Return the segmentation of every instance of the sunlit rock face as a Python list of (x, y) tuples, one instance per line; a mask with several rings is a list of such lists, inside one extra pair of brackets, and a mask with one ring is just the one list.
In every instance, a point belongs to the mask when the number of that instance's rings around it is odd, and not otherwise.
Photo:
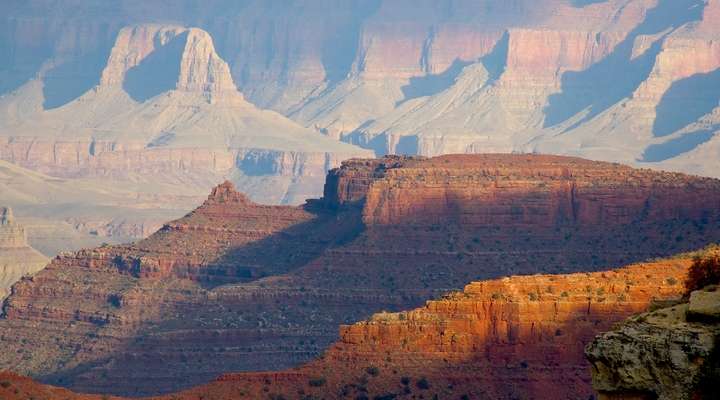
[[(340, 327), (340, 337), (320, 358), (294, 369), (267, 372), (226, 373), (208, 384), (162, 397), (167, 399), (228, 398), (242, 397), (263, 398), (268, 392), (289, 397), (301, 391), (306, 395), (321, 395), (332, 399), (393, 394), (400, 398), (410, 398), (414, 395), (504, 399), (517, 398), (549, 399), (566, 398), (589, 398), (595, 393), (590, 385), (590, 364), (584, 359), (583, 347), (590, 342), (590, 353), (596, 362), (605, 361), (614, 366), (615, 357), (622, 358), (623, 371), (636, 371), (620, 376), (638, 378), (632, 383), (653, 384), (653, 373), (643, 373), (642, 364), (635, 358), (639, 353), (646, 357), (657, 357), (659, 367), (671, 378), (673, 370), (661, 368), (664, 359), (683, 360), (662, 351), (666, 343), (667, 333), (650, 344), (649, 355), (638, 350), (637, 341), (653, 338), (654, 330), (641, 331), (624, 326), (622, 333), (606, 334), (592, 342), (594, 336), (615, 326), (633, 313), (644, 312), (653, 301), (669, 302), (679, 298), (690, 258), (678, 257), (671, 260), (658, 260), (603, 272), (553, 275), (516, 276), (472, 282), (461, 291), (449, 293), (418, 308), (397, 313), (381, 312), (361, 322)], [(672, 333), (672, 353), (688, 352), (688, 359), (699, 354), (708, 355), (716, 327), (710, 326), (704, 332), (696, 325), (683, 327)], [(31, 393), (44, 388), (7, 372), (0, 376)], [(704, 366), (687, 362), (681, 366), (695, 374), (679, 375), (687, 385)], [(48, 398), (81, 399), (81, 395), (55, 389), (56, 395)], [(604, 376), (593, 375), (596, 384), (618, 377), (603, 369)], [(666, 383), (682, 392), (683, 386)]]
[[(200, 207), (139, 242), (60, 254), (42, 271), (15, 284), (0, 316), (0, 335), (7, 352), (0, 352), (0, 367), (83, 392), (135, 395), (166, 393), (208, 382), (224, 372), (282, 370), (313, 359), (339, 338), (350, 346), (336, 357), (376, 364), (383, 353), (350, 345), (371, 343), (376, 323), (337, 330), (383, 310), (396, 311), (412, 309), (451, 290), (460, 290), (472, 281), (494, 280), (466, 288), (470, 301), (458, 304), (460, 315), (449, 317), (450, 324), (471, 336), (455, 342), (437, 333), (430, 342), (422, 340), (422, 332), (439, 332), (433, 312), (445, 313), (446, 302), (432, 303), (441, 308), (418, 313), (432, 330), (408, 331), (409, 339), (431, 352), (406, 361), (400, 348), (387, 348), (419, 379), (418, 367), (430, 356), (435, 376), (444, 376), (443, 345), (457, 358), (472, 347), (480, 358), (501, 338), (514, 355), (505, 363), (516, 372), (507, 376), (505, 388), (550, 377), (560, 383), (556, 360), (572, 359), (573, 386), (567, 386), (569, 395), (589, 394), (589, 377), (580, 346), (614, 321), (645, 306), (656, 286), (660, 296), (672, 295), (679, 287), (663, 279), (680, 279), (684, 264), (667, 263), (644, 275), (594, 272), (698, 248), (720, 239), (720, 180), (633, 168), (620, 165), (558, 156), (520, 155), (455, 155), (432, 158), (391, 156), (379, 159), (347, 161), (327, 175), (324, 198), (298, 206), (272, 206), (255, 203), (228, 181), (215, 187)], [(552, 281), (553, 277), (500, 279), (510, 275), (579, 273), (565, 283)], [(399, 321), (376, 345), (403, 343), (392, 332), (406, 330)], [(544, 356), (543, 346), (563, 346), (573, 342), (573, 353)], [(576, 336), (553, 336), (569, 319), (581, 329)], [(478, 311), (468, 329), (462, 322), (471, 308)], [(537, 367), (531, 375), (523, 374), (522, 361)], [(488, 378), (487, 369), (480, 364), (471, 373)], [(473, 378), (469, 390), (489, 383)], [(593, 302), (589, 311), (587, 285), (591, 285)], [(487, 322), (494, 317), (506, 319), (507, 323)], [(368, 325), (366, 339), (357, 338)], [(501, 353), (488, 358), (495, 364)], [(495, 292), (513, 296), (503, 300)], [(530, 292), (541, 290), (535, 301)], [(349, 371), (359, 365), (348, 361)]]

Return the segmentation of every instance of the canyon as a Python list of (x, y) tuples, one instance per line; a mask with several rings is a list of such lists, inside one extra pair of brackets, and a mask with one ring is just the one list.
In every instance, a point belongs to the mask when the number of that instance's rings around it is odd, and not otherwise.
[[(691, 253), (673, 258), (638, 264), (603, 272), (554, 275), (513, 276), (492, 280), (472, 282), (459, 292), (451, 292), (416, 309), (397, 313), (381, 312), (364, 321), (340, 327), (340, 338), (320, 358), (294, 369), (272, 372), (227, 373), (208, 384), (156, 399), (313, 398), (434, 398), (506, 399), (527, 398), (538, 399), (589, 398), (594, 392), (590, 385), (590, 367), (583, 354), (583, 347), (597, 334), (607, 330), (630, 315), (645, 311), (651, 305), (677, 301), (684, 291), (682, 283), (692, 259)], [(56, 388), (50, 388), (7, 372), (0, 375), (0, 382), (7, 382), (5, 394), (10, 399), (41, 394), (47, 399), (68, 398), (100, 398), (100, 396), (79, 395)]]
[[(612, 323), (646, 307), (652, 297), (673, 297), (684, 272), (684, 261), (666, 260), (644, 273), (606, 272), (614, 267), (700, 248), (720, 239), (720, 180), (557, 156), (521, 155), (457, 155), (430, 158), (390, 156), (375, 160), (353, 159), (328, 172), (323, 199), (309, 200), (302, 206), (257, 205), (228, 182), (218, 185), (200, 207), (135, 244), (105, 246), (58, 255), (44, 270), (15, 284), (0, 316), (0, 339), (7, 351), (0, 354), (0, 367), (81, 392), (140, 396), (173, 392), (209, 382), (227, 371), (285, 370), (314, 359), (339, 338), (322, 359), (348, 357), (353, 367), (371, 368), (361, 358), (383, 354), (376, 351), (332, 350), (357, 345), (393, 345), (393, 332), (413, 333), (401, 323), (414, 318), (443, 321), (432, 314), (446, 309), (442, 299), (427, 309), (342, 328), (378, 312), (409, 310), (473, 282), (496, 279), (490, 283), (472, 284), (451, 299), (458, 300), (456, 329), (468, 327), (470, 336), (437, 335), (437, 348), (418, 339), (416, 350), (446, 348), (448, 361), (472, 347), (483, 353), (485, 339), (507, 337), (509, 349), (526, 344), (576, 343), (569, 364), (577, 379), (565, 389), (572, 394), (590, 392), (581, 346)], [(524, 371), (523, 362), (551, 375), (552, 355), (518, 348), (516, 353), (508, 349), (506, 368)], [(550, 276), (501, 278), (512, 275), (580, 273), (554, 282)], [(268, 373), (278, 379), (308, 381), (293, 371)], [(496, 315), (514, 323), (495, 325), (483, 315)], [(468, 309), (483, 313), (466, 321)], [(378, 369), (384, 370), (386, 364), (370, 359)], [(442, 356), (428, 365), (443, 365)], [(545, 310), (558, 309), (545, 320)], [(404, 362), (412, 372), (412, 357)], [(513, 395), (498, 388), (498, 395)]]
[[(559, 154), (720, 178), (718, 126), (720, 122), (719, 0), (628, 0), (456, 1), (448, 2), (422, 1), (354, 0), (305, 2), (245, 0), (182, 1), (171, 7), (131, 0), (116, 4), (89, 5), (81, 1), (34, 0), (6, 6), (0, 43), (0, 159), (55, 177), (108, 180), (125, 187), (155, 188), (159, 183), (184, 185), (197, 202), (180, 206), (182, 213), (191, 210), (212, 187), (228, 178), (258, 203), (296, 205), (321, 193), (325, 172), (347, 158), (391, 154), (425, 155), (502, 152)], [(90, 215), (60, 222), (84, 226), (107, 222), (106, 216)], [(142, 237), (146, 234), (111, 234), (102, 241), (114, 243)], [(164, 212), (148, 216), (147, 225), (156, 227)], [(321, 18), (324, 24), (307, 24)]]

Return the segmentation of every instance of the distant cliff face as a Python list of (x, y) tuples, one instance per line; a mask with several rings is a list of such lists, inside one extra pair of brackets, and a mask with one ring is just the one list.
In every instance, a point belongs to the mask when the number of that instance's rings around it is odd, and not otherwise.
[[(356, 0), (270, 3), (259, 0), (181, 1), (172, 9), (135, 0), (126, 0), (120, 5), (89, 5), (79, 2), (63, 8), (51, 0), (37, 0), (7, 7), (0, 42), (1, 93), (10, 93), (39, 75), (45, 100), (39, 105), (18, 101), (23, 112), (13, 118), (28, 119), (27, 109), (53, 109), (67, 104), (101, 82), (116, 81), (124, 66), (132, 68), (159, 44), (179, 33), (178, 27), (165, 26), (155, 44), (147, 32), (128, 33), (125, 27), (171, 20), (186, 26), (197, 26), (211, 37), (218, 57), (210, 56), (207, 38), (194, 29), (184, 50), (199, 57), (180, 64), (152, 56), (145, 67), (165, 72), (139, 91), (157, 88), (229, 88), (232, 81), (253, 104), (278, 111), (303, 126), (384, 153), (435, 155), (452, 153), (535, 152), (572, 155), (717, 177), (719, 111), (717, 90), (720, 65), (719, 29), (720, 3), (716, 0), (660, 0), (424, 1)], [(126, 56), (113, 46), (120, 31), (125, 45), (138, 38), (144, 47)], [(117, 68), (111, 74), (103, 71), (109, 58)], [(306, 23), (317, 18), (326, 22), (322, 26)]]
[(49, 260), (45, 256), (38, 252), (28, 245), (25, 230), (15, 222), (11, 207), (2, 207), (0, 210), (0, 302), (9, 294), (11, 286), (23, 276), (33, 274), (43, 268)]
[(54, 95), (47, 90), (53, 84), (38, 76), (3, 98), (0, 107), (3, 118), (0, 124), (0, 158), (57, 177), (99, 177), (151, 185), (150, 178), (167, 182), (178, 181), (192, 188), (200, 187), (204, 191), (226, 178), (232, 178), (239, 184), (251, 187), (266, 184), (267, 188), (252, 191), (255, 197), (271, 203), (299, 203), (306, 196), (318, 192), (326, 171), (346, 158), (373, 155), (369, 151), (333, 140), (303, 127), (275, 112), (259, 109), (246, 101), (235, 85), (228, 65), (218, 54), (210, 34), (202, 29), (165, 24), (137, 24), (118, 30), (97, 82), (76, 97), (56, 106), (48, 106)]
[[(520, 274), (589, 272), (696, 248), (720, 239), (720, 184), (717, 180), (641, 170), (572, 158), (516, 155), (467, 155), (428, 159), (392, 157), (370, 161), (352, 160), (327, 175), (325, 200), (310, 200), (302, 207), (259, 205), (238, 192), (230, 182), (217, 186), (201, 207), (135, 244), (103, 247), (57, 256), (43, 272), (16, 284), (4, 307), (0, 327), (4, 347), (14, 350), (0, 353), (0, 367), (82, 391), (133, 394), (165, 393), (203, 383), (226, 371), (281, 370), (312, 359), (338, 338), (338, 326), (360, 320), (382, 310), (396, 311), (421, 306), (426, 300), (474, 281)], [(511, 320), (529, 318), (532, 310), (546, 311), (564, 305), (563, 290), (547, 281), (554, 294), (540, 293), (549, 303), (535, 303), (524, 282), (518, 298), (528, 295), (528, 305), (505, 304), (497, 310)], [(477, 318), (478, 338), (461, 339), (457, 346), (479, 346), (486, 334), (512, 339), (532, 326), (487, 326)], [(615, 297), (596, 292), (598, 313), (614, 310)], [(587, 298), (574, 297), (568, 318), (587, 309)], [(621, 293), (619, 276), (614, 288), (605, 285), (600, 292)], [(341, 336), (351, 342), (354, 335), (351, 328)], [(564, 316), (553, 317), (551, 327), (562, 323)], [(501, 287), (496, 290), (514, 291), (517, 286)]]

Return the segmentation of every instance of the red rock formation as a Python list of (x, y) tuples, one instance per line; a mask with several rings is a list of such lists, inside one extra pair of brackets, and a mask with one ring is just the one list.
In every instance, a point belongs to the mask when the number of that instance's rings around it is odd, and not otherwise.
[[(607, 272), (558, 275), (519, 276), (470, 283), (462, 292), (451, 293), (438, 300), (428, 301), (424, 307), (406, 312), (377, 314), (367, 321), (341, 327), (340, 339), (319, 359), (299, 368), (280, 372), (225, 374), (212, 383), (165, 397), (179, 399), (261, 397), (276, 394), (291, 397), (297, 394), (337, 399), (364, 395), (370, 397), (394, 394), (399, 398), (412, 398), (417, 395), (498, 399), (523, 398), (543, 399), (586, 398), (592, 394), (588, 364), (584, 359), (583, 348), (598, 333), (606, 330), (629, 315), (644, 311), (651, 301), (678, 298), (683, 292), (682, 282), (691, 261), (684, 258), (641, 264)], [(27, 381), (10, 375), (9, 381), (23, 383)]]
[[(645, 310), (652, 300), (672, 299), (683, 295), (682, 283), (691, 259), (683, 258), (632, 266), (603, 273), (514, 277), (471, 283), (462, 292), (452, 293), (409, 312), (376, 314), (370, 320), (341, 328), (341, 339), (318, 360), (300, 368), (283, 374), (245, 374), (225, 375), (216, 382), (187, 392), (186, 399), (200, 394), (233, 393), (246, 389), (250, 395), (261, 395), (263, 386), (288, 395), (301, 388), (309, 394), (324, 393), (333, 398), (344, 398), (340, 393), (362, 394), (364, 385), (370, 397), (394, 392), (401, 399), (420, 393), (427, 397), (439, 396), (499, 399), (512, 398), (552, 399), (563, 398), (586, 398), (592, 394), (588, 364), (584, 359), (583, 348), (594, 336), (630, 315)], [(310, 380), (324, 377), (328, 381), (322, 389), (313, 388)], [(422, 377), (429, 383), (428, 388), (417, 384)], [(409, 377), (409, 384), (402, 384), (402, 377)]]
[[(164, 393), (208, 381), (224, 371), (284, 369), (312, 359), (337, 338), (337, 326), (360, 320), (376, 311), (410, 309), (447, 290), (461, 288), (468, 282), (516, 274), (563, 273), (597, 270), (698, 247), (720, 238), (720, 183), (716, 180), (630, 169), (618, 165), (558, 157), (511, 155), (438, 157), (434, 159), (390, 158), (373, 161), (354, 160), (329, 174), (325, 201), (311, 201), (303, 207), (262, 206), (251, 202), (226, 183), (217, 187), (200, 208), (133, 245), (103, 247), (58, 257), (42, 272), (16, 284), (0, 319), (0, 341), (11, 351), (0, 353), (0, 367), (82, 391), (130, 394)], [(550, 302), (541, 307), (531, 300), (525, 309), (510, 302), (504, 312), (521, 322), (533, 310), (551, 310), (558, 296), (541, 293)], [(498, 335), (531, 339), (533, 330), (524, 323), (514, 328), (497, 328)], [(476, 322), (478, 336), (457, 343), (475, 347), (493, 328)], [(548, 327), (574, 317), (587, 303), (575, 298), (575, 306)], [(344, 337), (351, 343), (355, 335), (351, 328)], [(600, 315), (608, 301), (593, 307)], [(524, 285), (518, 293), (529, 295)]]

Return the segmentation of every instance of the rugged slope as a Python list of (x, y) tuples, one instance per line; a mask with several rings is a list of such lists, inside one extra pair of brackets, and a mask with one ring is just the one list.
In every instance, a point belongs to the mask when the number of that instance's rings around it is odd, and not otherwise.
[[(634, 312), (644, 310), (653, 299), (672, 299), (680, 296), (683, 289), (681, 283), (690, 261), (685, 258), (635, 265), (602, 273), (520, 276), (471, 283), (460, 292), (453, 292), (440, 299), (427, 302), (424, 307), (406, 312), (376, 314), (367, 321), (341, 327), (340, 338), (320, 359), (300, 368), (282, 373), (250, 374), (229, 374), (208, 385), (183, 393), (180, 397), (211, 396), (226, 399), (245, 391), (250, 398), (263, 396), (264, 389), (290, 396), (299, 392), (329, 398), (392, 396), (399, 398), (434, 397), (485, 399), (565, 399), (588, 398), (592, 392), (588, 367), (583, 355), (583, 348), (593, 337)], [(324, 385), (316, 384), (324, 378)]]
[[(277, 372), (226, 374), (209, 384), (165, 397), (174, 399), (289, 398), (302, 397), (334, 399), (347, 398), (433, 398), (511, 399), (516, 398), (551, 399), (588, 398), (591, 393), (589, 367), (583, 356), (583, 346), (596, 335), (629, 315), (645, 310), (653, 300), (676, 299), (684, 290), (680, 282), (684, 277), (691, 258), (683, 257), (640, 264), (601, 273), (519, 276), (470, 283), (460, 292), (452, 292), (417, 309), (398, 313), (380, 313), (363, 322), (340, 327), (340, 341), (331, 346), (321, 358), (295, 369)], [(21, 388), (14, 396), (8, 389), (9, 399), (20, 398), (28, 393), (46, 393), (49, 389), (5, 373), (8, 388)], [(69, 398), (83, 398), (63, 392)]]
[(620, 7), (619, 2), (604, 2), (587, 6), (574, 13), (597, 18), (584, 26), (574, 26), (562, 16), (534, 26), (511, 27), (480, 60), (457, 70), (457, 76), (445, 89), (432, 95), (407, 101), (390, 112), (363, 125), (348, 138), (383, 152), (434, 155), (446, 153), (501, 152), (519, 151), (563, 154), (717, 176), (713, 138), (717, 130), (718, 98), (709, 87), (716, 87), (720, 58), (716, 44), (719, 3), (714, 1), (644, 2), (635, 1)]
[(273, 187), (253, 194), (266, 201), (296, 203), (318, 191), (326, 171), (342, 159), (371, 153), (317, 134), (296, 124), (277, 113), (258, 109), (246, 101), (236, 88), (227, 65), (217, 54), (209, 34), (201, 29), (166, 25), (145, 24), (120, 29), (98, 84), (77, 98), (57, 108), (48, 108), (44, 103), (43, 80), (32, 80), (2, 100), (0, 111), (3, 115), (0, 131), (0, 158), (55, 176), (68, 177), (108, 177), (115, 180), (148, 183), (148, 177), (208, 189), (227, 176), (242, 184), (264, 183)]
[(377, 160), (354, 160), (329, 173), (323, 200), (310, 201), (303, 207), (257, 205), (227, 183), (217, 187), (201, 207), (134, 245), (108, 246), (60, 256), (39, 274), (19, 282), (5, 304), (0, 325), (0, 337), (9, 351), (0, 355), (0, 367), (82, 391), (139, 394), (167, 392), (208, 381), (224, 371), (284, 369), (312, 359), (337, 338), (337, 326), (360, 320), (378, 311), (409, 309), (444, 291), (460, 288), (468, 282), (514, 274), (557, 273), (597, 270), (699, 247), (720, 238), (720, 184), (717, 180), (634, 169), (618, 165), (562, 157), (510, 155), (466, 155), (428, 159), (391, 157)]
[[(97, 85), (118, 31), (125, 25), (172, 20), (210, 32), (236, 84), (253, 104), (281, 112), (305, 126), (383, 153), (400, 153), (429, 155), (502, 151), (556, 153), (717, 176), (718, 142), (718, 23), (720, 4), (717, 0), (659, 0), (425, 1), (357, 0), (294, 2), (184, 0), (172, 9), (132, 0), (119, 5), (88, 5), (77, 1), (66, 7), (51, 0), (36, 0), (7, 6), (5, 29), (0, 34), (1, 93), (9, 93), (35, 76), (44, 83), (45, 108), (58, 108)], [(172, 69), (176, 66), (156, 65), (160, 69)], [(324, 24), (306, 23), (321, 18)]]
[(24, 228), (16, 223), (11, 208), (4, 207), (0, 209), (0, 302), (6, 297), (9, 292), (12, 285), (23, 276), (32, 274), (40, 270), (50, 261), (44, 256), (28, 245), (26, 234)]
[[(716, 285), (705, 286), (706, 282), (699, 285), (702, 289), (692, 291), (679, 301), (629, 319), (611, 331), (598, 336), (586, 347), (586, 355), (592, 366), (593, 387), (600, 393), (600, 399), (711, 399), (717, 396), (716, 385), (720, 371), (720, 294)], [(696, 272), (714, 264), (715, 272), (709, 268), (701, 273), (717, 283), (720, 253), (716, 247), (699, 258), (695, 259), (689, 273), (690, 277), (697, 276)], [(711, 261), (705, 264), (697, 262), (703, 260)], [(686, 285), (693, 281), (688, 278)]]

